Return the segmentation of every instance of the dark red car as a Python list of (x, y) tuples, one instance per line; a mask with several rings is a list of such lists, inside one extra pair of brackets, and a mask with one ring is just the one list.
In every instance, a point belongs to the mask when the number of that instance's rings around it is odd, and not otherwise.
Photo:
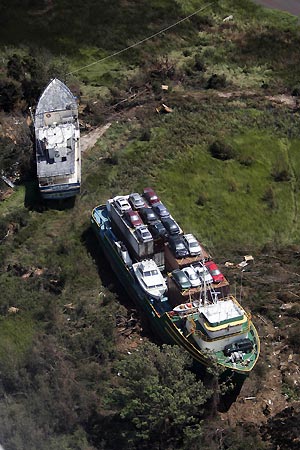
[(144, 197), (150, 205), (152, 205), (156, 203), (160, 202), (160, 199), (152, 188), (148, 187), (146, 188), (144, 188), (143, 195)]
[(143, 222), (138, 212), (131, 210), (124, 212), (124, 217), (125, 219), (128, 223), (130, 227), (134, 228), (138, 226), (143, 225)]
[(210, 273), (213, 279), (214, 284), (215, 283), (219, 283), (223, 281), (225, 279), (223, 275), (219, 269), (216, 263), (212, 261), (208, 261), (204, 263)]

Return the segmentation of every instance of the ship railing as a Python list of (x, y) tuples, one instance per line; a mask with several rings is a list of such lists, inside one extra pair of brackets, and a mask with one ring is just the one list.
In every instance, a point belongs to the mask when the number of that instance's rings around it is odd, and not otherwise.
[(237, 300), (232, 294), (230, 294), (226, 297), (231, 300), (232, 300), (234, 304), (240, 308), (242, 308), (244, 310), (245, 314), (250, 321), (252, 318), (252, 317), (251, 313), (245, 310)]

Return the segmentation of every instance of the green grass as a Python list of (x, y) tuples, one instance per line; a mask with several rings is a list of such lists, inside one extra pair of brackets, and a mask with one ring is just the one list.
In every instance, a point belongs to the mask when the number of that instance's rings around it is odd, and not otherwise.
[(9, 317), (0, 317), (0, 364), (2, 367), (11, 367), (11, 369), (16, 368), (22, 363), (30, 347), (35, 330), (34, 325), (30, 317), (26, 317), (26, 314), (18, 313)]
[[(294, 223), (295, 213), (293, 202), (293, 187), (290, 182), (280, 183), (275, 183), (271, 176), (272, 167), (279, 155), (283, 155), (283, 145), (281, 140), (268, 134), (257, 133), (252, 130), (245, 130), (245, 134), (234, 136), (231, 143), (240, 154), (250, 153), (255, 162), (249, 167), (240, 164), (238, 160), (222, 161), (213, 159), (205, 146), (196, 146), (190, 149), (179, 158), (169, 167), (163, 170), (158, 179), (158, 185), (161, 189), (164, 197), (183, 227), (196, 233), (204, 243), (214, 247), (251, 248), (261, 246), (270, 241), (283, 244), (290, 242), (296, 242), (300, 232), (299, 225)], [(276, 208), (272, 209), (262, 200), (265, 192), (270, 185), (274, 189)], [(208, 201), (202, 206), (197, 206), (197, 198), (204, 193)], [(297, 205), (300, 198), (296, 195)]]
[(8, 214), (15, 211), (17, 209), (22, 207), (24, 203), (25, 187), (21, 185), (15, 188), (14, 191), (11, 196), (7, 199), (1, 202), (0, 203), (0, 217), (4, 217)]

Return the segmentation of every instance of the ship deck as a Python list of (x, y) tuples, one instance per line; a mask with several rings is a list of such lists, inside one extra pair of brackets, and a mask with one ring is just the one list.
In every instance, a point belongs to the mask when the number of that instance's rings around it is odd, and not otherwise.
[(253, 349), (249, 352), (245, 353), (242, 361), (238, 361), (232, 362), (229, 357), (224, 355), (223, 351), (219, 351), (215, 353), (216, 358), (219, 363), (224, 366), (228, 368), (237, 370), (242, 371), (246, 371), (244, 370), (250, 371), (255, 364), (258, 358), (260, 350), (260, 346), (258, 337), (255, 329), (253, 325), (252, 325), (249, 332), (247, 336), (251, 341), (253, 345)]
[(76, 147), (75, 134), (76, 128), (73, 123), (66, 123), (48, 127), (43, 127), (38, 130), (37, 141), (38, 139), (37, 164), (37, 173), (39, 177), (43, 177), (64, 176), (73, 174), (75, 171), (75, 153)]

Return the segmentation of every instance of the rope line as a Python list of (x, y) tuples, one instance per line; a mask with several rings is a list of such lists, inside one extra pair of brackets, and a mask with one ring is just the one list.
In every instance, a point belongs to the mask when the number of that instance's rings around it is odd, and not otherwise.
[(167, 31), (181, 23), (189, 19), (193, 16), (201, 12), (215, 3), (217, 2), (215, 1), (212, 2), (202, 7), (196, 11), (181, 19), (175, 23), (157, 32), (152, 35), (141, 40), (133, 44), (114, 53), (103, 58), (86, 65), (79, 68), (66, 74), (67, 75), (71, 75), (99, 63), (116, 56), (143, 43)]

